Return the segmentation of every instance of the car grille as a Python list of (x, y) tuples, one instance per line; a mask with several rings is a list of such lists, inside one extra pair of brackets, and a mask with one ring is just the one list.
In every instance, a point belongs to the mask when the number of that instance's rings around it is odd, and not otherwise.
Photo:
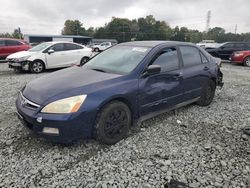
[(19, 99), (22, 106), (25, 107), (33, 109), (36, 109), (40, 107), (41, 106), (37, 104), (32, 102), (23, 96), (23, 95), (21, 91), (19, 94)]

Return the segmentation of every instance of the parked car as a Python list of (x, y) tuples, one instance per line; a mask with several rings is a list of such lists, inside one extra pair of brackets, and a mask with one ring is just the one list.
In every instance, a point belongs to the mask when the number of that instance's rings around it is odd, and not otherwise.
[(67, 67), (75, 65), (82, 65), (87, 62), (92, 54), (92, 50), (79, 44), (70, 42), (44, 42), (34, 47), (27, 51), (18, 52), (7, 57), (6, 59), (9, 63), (9, 68), (12, 68), (16, 70), (20, 70), (31, 71), (35, 73), (40, 73), (47, 69), (59, 68), (63, 67)]
[(217, 57), (218, 57), (225, 60), (229, 60), (229, 59), (233, 52), (238, 51), (246, 50), (250, 50), (250, 42), (228, 42), (221, 44), (218, 48), (212, 49), (207, 49), (207, 53), (208, 51), (212, 56)]
[(98, 52), (104, 51), (105, 50), (111, 47), (112, 47), (112, 43), (110, 42), (104, 42), (98, 45), (93, 45), (92, 47), (93, 51)]
[(56, 142), (66, 142), (82, 138), (96, 138), (99, 142), (107, 144), (114, 144), (125, 137), (130, 127), (138, 122), (152, 117), (162, 113), (188, 104), (195, 103), (201, 106), (208, 106), (212, 101), (215, 94), (216, 86), (222, 86), (222, 74), (216, 60), (202, 49), (191, 43), (155, 41), (139, 41), (119, 44), (101, 53), (93, 58), (82, 67), (74, 67), (58, 71), (39, 78), (28, 83), (20, 92), (16, 101), (17, 113), (20, 120), (32, 131), (37, 135)]
[(215, 42), (214, 40), (202, 40), (202, 41), (196, 44), (197, 45), (205, 49), (212, 49), (216, 48), (220, 46), (220, 44)]
[(30, 49), (30, 48), (29, 44), (25, 41), (17, 39), (7, 38), (0, 38), (0, 58), (5, 58), (9, 55), (20, 51), (24, 51)]
[(242, 64), (246, 66), (250, 67), (250, 50), (246, 51), (238, 51), (233, 53), (230, 58), (231, 62), (239, 64)]

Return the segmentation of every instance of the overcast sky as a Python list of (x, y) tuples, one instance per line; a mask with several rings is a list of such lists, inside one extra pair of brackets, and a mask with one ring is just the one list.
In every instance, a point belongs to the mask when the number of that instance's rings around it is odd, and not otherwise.
[(65, 20), (68, 19), (77, 19), (81, 21), (86, 28), (92, 26), (97, 27), (102, 26), (111, 20), (112, 16), (132, 19), (146, 16), (151, 14), (157, 19), (166, 21), (172, 27), (177, 25), (199, 30), (203, 31), (206, 27), (206, 18), (208, 10), (211, 10), (211, 20), (210, 27), (219, 26), (225, 28), (229, 32), (234, 32), (236, 23), (238, 26), (237, 33), (250, 32), (250, 0), (166, 0), (85, 0), (0, 0), (0, 33), (5, 32), (11, 32), (19, 26), (24, 34), (60, 34)]

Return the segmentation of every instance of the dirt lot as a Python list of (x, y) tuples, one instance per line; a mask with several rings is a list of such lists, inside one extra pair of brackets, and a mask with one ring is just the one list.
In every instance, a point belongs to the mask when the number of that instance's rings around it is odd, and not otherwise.
[(69, 146), (54, 145), (41, 139), (36, 138), (27, 132), (20, 123), (15, 115), (15, 107), (14, 103), (19, 89), (28, 81), (49, 73), (38, 74), (17, 74), (7, 68), (7, 64), (0, 64), (0, 170), (0, 187), (104, 187), (162, 187), (172, 179), (183, 182), (191, 187), (250, 187), (250, 137), (243, 134), (241, 129), (245, 126), (250, 124), (250, 68), (227, 64), (223, 64), (224, 81), (225, 85), (222, 90), (217, 90), (214, 102), (208, 107), (201, 107), (193, 105), (179, 109), (175, 112), (166, 113), (143, 123), (133, 130), (128, 138), (112, 146), (103, 146), (93, 141), (81, 141)]

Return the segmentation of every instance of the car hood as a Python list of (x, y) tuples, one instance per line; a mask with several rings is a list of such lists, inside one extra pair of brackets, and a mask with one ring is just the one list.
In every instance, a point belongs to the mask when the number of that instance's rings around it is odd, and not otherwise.
[(123, 76), (121, 75), (113, 74), (100, 72), (80, 67), (73, 67), (54, 72), (47, 75), (34, 80), (27, 84), (23, 91), (23, 95), (30, 100), (38, 104), (43, 104), (47, 101), (54, 97), (68, 97), (76, 95), (87, 94), (93, 90), (95, 90), (106, 85), (104, 82), (113, 79)]
[(34, 53), (38, 53), (37, 52), (23, 51), (19, 51), (21, 52), (17, 52), (12, 54), (7, 57), (7, 59), (20, 58), (33, 55)]
[(217, 48), (213, 48), (209, 49), (206, 49), (207, 52), (215, 52), (219, 49)]

